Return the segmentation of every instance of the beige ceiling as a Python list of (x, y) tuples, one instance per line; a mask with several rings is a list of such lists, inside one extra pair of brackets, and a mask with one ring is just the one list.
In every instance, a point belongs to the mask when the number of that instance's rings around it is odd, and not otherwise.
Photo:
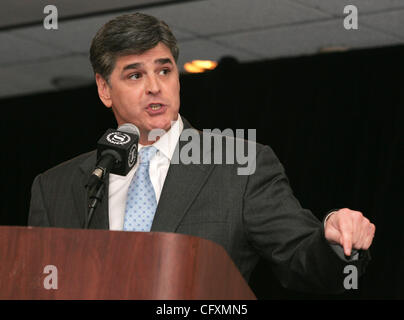
[[(59, 13), (59, 30), (45, 30), (42, 23), (44, 17), (43, 8), (51, 2), (39, 0), (32, 1), (2, 0), (0, 14), (0, 73), (1, 77), (0, 98), (58, 89), (52, 84), (55, 78), (71, 78), (74, 86), (92, 82), (92, 73), (88, 58), (88, 50), (91, 39), (100, 26), (113, 17), (126, 12), (140, 11), (151, 14), (163, 19), (171, 26), (179, 41), (180, 55), (179, 65), (193, 59), (211, 59), (218, 60), (222, 57), (230, 55), (241, 61), (252, 61), (290, 56), (314, 54), (326, 47), (369, 48), (400, 44), (404, 44), (404, 0), (201, 0), (191, 1), (133, 0), (129, 1), (83, 0), (62, 0), (54, 1)], [(359, 30), (345, 30), (343, 26), (344, 14), (344, 6), (350, 4), (357, 5), (359, 16)]]

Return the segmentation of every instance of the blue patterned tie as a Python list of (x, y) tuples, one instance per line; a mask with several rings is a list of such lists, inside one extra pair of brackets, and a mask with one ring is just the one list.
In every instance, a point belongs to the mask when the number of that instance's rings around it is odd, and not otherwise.
[(150, 231), (157, 204), (155, 192), (149, 176), (149, 164), (152, 157), (156, 154), (157, 150), (154, 146), (148, 146), (141, 149), (139, 153), (139, 165), (135, 173), (128, 190), (126, 206), (123, 229), (125, 231)]

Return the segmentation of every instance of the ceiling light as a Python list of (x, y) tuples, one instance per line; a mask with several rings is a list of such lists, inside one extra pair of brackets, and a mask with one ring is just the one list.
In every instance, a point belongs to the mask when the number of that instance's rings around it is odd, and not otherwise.
[(215, 69), (218, 63), (214, 61), (208, 60), (193, 60), (193, 61), (185, 63), (184, 65), (184, 69), (188, 72), (193, 73), (201, 73), (206, 71)]

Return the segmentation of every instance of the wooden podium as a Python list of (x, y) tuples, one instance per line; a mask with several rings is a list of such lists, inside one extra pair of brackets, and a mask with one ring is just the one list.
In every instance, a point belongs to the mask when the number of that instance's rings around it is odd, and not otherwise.
[(196, 237), (171, 233), (147, 232), (132, 232), (29, 227), (0, 227), (0, 299), (155, 299), (162, 300), (169, 299), (257, 299), (224, 249), (213, 242)]

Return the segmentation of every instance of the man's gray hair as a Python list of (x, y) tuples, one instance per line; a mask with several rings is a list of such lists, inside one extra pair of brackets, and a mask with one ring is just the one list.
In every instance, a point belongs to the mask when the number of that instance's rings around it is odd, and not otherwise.
[(108, 22), (98, 31), (92, 41), (90, 51), (90, 59), (94, 72), (100, 74), (107, 82), (115, 66), (117, 57), (133, 54), (141, 54), (155, 47), (161, 42), (169, 48), (176, 62), (178, 61), (179, 51), (177, 44), (177, 40), (166, 23), (152, 16), (140, 13), (132, 13), (119, 16)]

